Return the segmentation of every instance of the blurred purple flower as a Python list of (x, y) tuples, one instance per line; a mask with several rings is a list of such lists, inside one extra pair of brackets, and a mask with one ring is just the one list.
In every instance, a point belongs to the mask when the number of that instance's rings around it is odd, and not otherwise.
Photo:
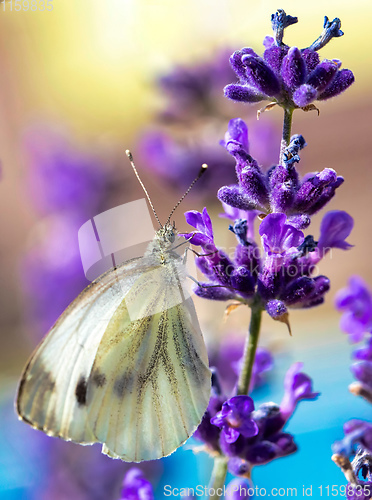
[[(258, 347), (257, 349), (251, 376), (251, 379), (249, 392), (253, 391), (256, 387), (262, 384), (263, 380), (263, 374), (271, 370), (272, 370), (274, 363), (272, 354), (266, 349), (262, 347)], [(240, 373), (243, 359), (242, 357), (238, 362), (232, 363), (234, 370), (237, 375)], [(240, 353), (243, 352), (241, 348)]]
[(338, 292), (335, 298), (335, 304), (337, 309), (343, 313), (340, 323), (340, 328), (349, 335), (349, 339), (353, 343), (361, 341), (367, 332), (372, 333), (372, 295), (370, 290), (364, 281), (358, 276), (354, 276), (349, 279), (348, 287), (343, 289)]
[(194, 178), (198, 170), (205, 162), (208, 166), (208, 172), (199, 180), (194, 189), (201, 190), (207, 194), (213, 196), (220, 185), (222, 179), (226, 182), (235, 182), (234, 164), (231, 158), (227, 157), (223, 149), (217, 145), (213, 137), (206, 141), (199, 140), (188, 143), (177, 141), (170, 133), (155, 130), (144, 133), (137, 148), (139, 156), (146, 168), (152, 171), (158, 178), (163, 179), (179, 189), (186, 189)]
[(234, 74), (228, 61), (230, 50), (226, 49), (218, 49), (213, 58), (189, 65), (177, 66), (171, 71), (158, 79), (158, 85), (168, 100), (166, 109), (160, 113), (160, 118), (166, 121), (183, 121), (194, 118), (195, 116), (212, 115), (216, 114), (216, 107), (222, 95), (221, 89), (233, 78)]
[(334, 453), (341, 454), (349, 457), (355, 450), (357, 445), (359, 445), (364, 449), (372, 453), (372, 424), (365, 421), (355, 419), (349, 421), (344, 424), (344, 429), (345, 437), (340, 441), (335, 442), (332, 448)]
[(247, 500), (251, 498), (250, 492), (254, 491), (254, 488), (250, 489), (250, 485), (248, 481), (249, 480), (237, 478), (229, 482), (226, 492), (226, 500), (241, 500), (239, 499)]
[(299, 401), (316, 399), (320, 394), (312, 391), (312, 381), (310, 377), (300, 371), (304, 363), (298, 362), (293, 364), (287, 372), (284, 382), (285, 393), (280, 406), (281, 413), (285, 420), (289, 419), (293, 413)]
[(51, 216), (39, 222), (38, 230), (34, 235), (33, 242), (21, 261), (21, 274), (23, 291), (26, 297), (26, 316), (36, 324), (37, 334), (39, 340), (53, 324), (69, 304), (88, 284), (83, 272), (77, 236), (78, 230), (81, 224), (81, 219), (71, 214), (64, 215), (60, 214)]
[(126, 474), (124, 478), (122, 491), (121, 496), (119, 500), (154, 500), (154, 496), (153, 489), (151, 483), (144, 478), (144, 474), (141, 470), (136, 468), (131, 468)]
[[(310, 109), (307, 107), (316, 100), (326, 100), (339, 94), (348, 88), (354, 81), (354, 74), (348, 69), (339, 69), (342, 63), (338, 60), (326, 60), (320, 61), (317, 51), (329, 42), (333, 37), (337, 37), (343, 34), (340, 28), (341, 22), (337, 18), (330, 22), (325, 18), (323, 34), (310, 47), (300, 50), (296, 47), (290, 47), (282, 43), (284, 28), (297, 22), (297, 18), (288, 15), (280, 8), (272, 17), (272, 24), (275, 38), (266, 37), (264, 41), (265, 51), (263, 57), (258, 56), (251, 48), (244, 48), (233, 53), (230, 58), (231, 65), (239, 79), (238, 83), (233, 83), (226, 86), (224, 91), (226, 96), (234, 101), (254, 103), (264, 100), (269, 100), (289, 109), (299, 108)], [(291, 19), (290, 23), (282, 23), (283, 19)]]
[(44, 214), (61, 211), (76, 211), (93, 216), (102, 201), (107, 191), (108, 185), (108, 176), (97, 157), (90, 153), (80, 150), (72, 144), (67, 135), (46, 126), (30, 129), (24, 136), (24, 149), (30, 174), (28, 178), (28, 193), (32, 200), (33, 205)]

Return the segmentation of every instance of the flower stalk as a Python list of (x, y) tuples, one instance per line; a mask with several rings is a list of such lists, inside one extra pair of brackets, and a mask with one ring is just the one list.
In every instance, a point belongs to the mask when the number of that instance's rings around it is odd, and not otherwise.
[(287, 148), (290, 142), (291, 135), (292, 121), (293, 113), (294, 109), (292, 108), (284, 108), (284, 115), (282, 135), (280, 150), (279, 165), (283, 165), (283, 157), (285, 149)]
[(248, 392), (251, 380), (252, 372), (257, 348), (259, 337), (262, 313), (261, 307), (257, 305), (253, 305), (251, 311), (251, 318), (249, 328), (249, 332), (245, 344), (243, 358), (242, 368), (239, 376), (237, 390), (237, 395), (246, 395)]
[(221, 498), (221, 495), (217, 494), (219, 488), (223, 489), (226, 480), (227, 470), (227, 458), (223, 456), (218, 456), (214, 458), (214, 463), (211, 477), (209, 485), (209, 491), (214, 490), (214, 494), (210, 496), (210, 500), (216, 500)]

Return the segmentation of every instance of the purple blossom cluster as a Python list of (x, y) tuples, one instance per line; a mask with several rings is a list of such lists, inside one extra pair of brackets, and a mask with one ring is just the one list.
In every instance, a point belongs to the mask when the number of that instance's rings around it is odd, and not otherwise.
[(311, 379), (301, 371), (303, 363), (295, 363), (288, 371), (285, 377), (284, 386), (285, 392), (281, 404), (269, 403), (262, 404), (256, 410), (251, 396), (238, 395), (228, 399), (220, 392), (220, 386), (215, 374), (212, 380), (212, 394), (209, 405), (200, 425), (194, 435), (196, 439), (203, 442), (207, 451), (213, 454), (222, 454), (228, 458), (229, 471), (235, 475), (250, 477), (250, 472), (253, 466), (265, 464), (273, 460), (293, 453), (297, 449), (293, 436), (282, 429), (294, 412), (299, 401), (307, 399), (314, 399), (319, 395), (313, 391)]
[(264, 40), (265, 51), (261, 58), (252, 48), (243, 48), (234, 52), (230, 58), (231, 65), (239, 79), (238, 83), (229, 84), (225, 88), (225, 95), (231, 99), (241, 102), (255, 103), (264, 100), (269, 100), (287, 109), (301, 108), (307, 110), (314, 101), (322, 101), (338, 95), (347, 89), (354, 81), (354, 74), (348, 69), (340, 69), (341, 63), (338, 59), (325, 59), (321, 61), (318, 52), (323, 47), (333, 38), (342, 36), (341, 23), (337, 17), (331, 22), (325, 16), (323, 31), (316, 41), (306, 48), (290, 47), (283, 43), (284, 28), (298, 22), (297, 18), (288, 15), (280, 8), (272, 17), (272, 25), (274, 37), (267, 36)]
[(289, 222), (298, 229), (305, 229), (311, 223), (311, 216), (319, 211), (334, 197), (336, 189), (345, 181), (331, 168), (325, 168), (320, 172), (308, 173), (301, 179), (294, 165), (300, 161), (299, 152), (306, 144), (304, 138), (300, 135), (294, 135), (284, 153), (282, 165), (275, 165), (266, 172), (260, 167), (257, 161), (249, 154), (247, 125), (241, 118), (230, 120), (225, 138), (222, 143), (230, 155), (235, 158), (238, 184), (220, 187), (217, 195), (221, 202), (238, 209), (247, 211), (256, 210), (264, 214), (280, 212), (286, 214)]
[[(351, 231), (354, 220), (344, 211), (332, 211), (326, 214), (322, 221), (321, 230), (317, 243), (311, 235), (305, 236), (303, 232), (292, 225), (284, 213), (272, 213), (267, 215), (260, 224), (259, 232), (263, 249), (263, 254), (252, 236), (253, 217), (256, 213), (245, 214), (240, 210), (235, 210), (233, 214), (229, 213), (229, 217), (235, 220), (234, 225), (230, 227), (238, 241), (233, 258), (215, 245), (211, 218), (205, 208), (202, 213), (190, 211), (185, 214), (187, 222), (197, 230), (183, 235), (194, 245), (201, 246), (203, 253), (195, 259), (199, 269), (209, 278), (208, 282), (200, 283), (194, 292), (199, 296), (214, 300), (226, 300), (233, 299), (250, 304), (256, 301), (275, 319), (285, 319), (289, 307), (301, 308), (317, 306), (323, 302), (325, 293), (329, 290), (330, 283), (328, 278), (321, 275), (313, 277), (316, 266), (323, 256), (333, 248), (341, 248), (346, 249), (351, 247), (345, 240)], [(250, 219), (251, 227), (247, 226)]]

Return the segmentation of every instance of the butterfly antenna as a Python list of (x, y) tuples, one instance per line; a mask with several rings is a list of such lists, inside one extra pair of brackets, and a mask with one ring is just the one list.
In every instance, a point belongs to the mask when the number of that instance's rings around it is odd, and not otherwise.
[(172, 210), (165, 224), (166, 226), (170, 221), (171, 217), (175, 211), (190, 191), (194, 185), (200, 178), (205, 172), (207, 170), (208, 166), (207, 164), (203, 164), (197, 176), (192, 182), (184, 194), (177, 203)]
[(149, 195), (140, 177), (135, 166), (132, 153), (128, 150), (126, 150), (126, 154), (130, 162), (136, 176), (147, 198), (155, 217), (161, 228), (163, 227), (161, 223), (155, 210)]

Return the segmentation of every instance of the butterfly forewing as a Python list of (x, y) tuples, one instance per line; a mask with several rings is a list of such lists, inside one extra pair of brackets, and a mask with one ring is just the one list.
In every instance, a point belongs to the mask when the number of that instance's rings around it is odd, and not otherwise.
[(184, 272), (179, 257), (169, 254), (167, 262), (160, 265), (151, 258), (135, 259), (104, 275), (86, 289), (71, 305), (60, 318), (32, 357), (24, 372), (19, 389), (17, 407), (20, 417), (35, 427), (49, 434), (84, 444), (103, 443), (103, 452), (113, 457), (128, 461), (150, 460), (170, 454), (190, 436), (200, 421), (208, 403), (210, 392), (210, 374), (205, 346), (191, 298), (187, 298), (183, 288)]

